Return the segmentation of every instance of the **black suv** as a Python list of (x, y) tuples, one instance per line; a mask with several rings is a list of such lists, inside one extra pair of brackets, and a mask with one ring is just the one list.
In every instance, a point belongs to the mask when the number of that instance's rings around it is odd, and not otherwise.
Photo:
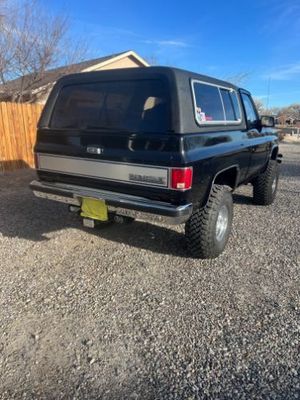
[(275, 197), (279, 175), (278, 168), (278, 140), (274, 130), (274, 119), (270, 117), (259, 117), (250, 93), (227, 82), (179, 69), (164, 67), (151, 67), (112, 70), (69, 75), (59, 80), (53, 89), (39, 121), (35, 151), (38, 180), (31, 183), (31, 187), (37, 196), (67, 203), (71, 209), (80, 213), (86, 226), (94, 226), (95, 222), (111, 220), (126, 221), (136, 218), (156, 219), (175, 224), (185, 223), (185, 233), (190, 254), (195, 257), (210, 258), (218, 256), (223, 250), (229, 237), (233, 214), (232, 191), (241, 184), (252, 183), (254, 203), (261, 205), (270, 205)]

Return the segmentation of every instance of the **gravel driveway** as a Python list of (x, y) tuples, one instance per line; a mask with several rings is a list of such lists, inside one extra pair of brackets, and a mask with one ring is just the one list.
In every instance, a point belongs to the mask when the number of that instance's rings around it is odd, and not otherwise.
[(276, 203), (268, 208), (251, 205), (251, 186), (243, 187), (236, 192), (232, 235), (225, 253), (213, 261), (201, 261), (186, 257), (182, 227), (164, 227), (139, 221), (127, 226), (115, 225), (95, 230), (84, 229), (78, 217), (68, 213), (65, 205), (35, 198), (27, 187), (34, 173), (28, 170), (0, 176), (0, 334), (0, 399), (7, 399), (179, 399), (297, 399), (300, 393), (300, 327), (299, 281), (300, 253), (300, 145), (283, 144), (280, 151), (285, 155)]

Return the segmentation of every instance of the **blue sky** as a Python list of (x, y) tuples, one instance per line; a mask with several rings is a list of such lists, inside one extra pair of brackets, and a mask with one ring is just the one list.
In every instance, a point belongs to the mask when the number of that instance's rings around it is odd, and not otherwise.
[(269, 106), (281, 106), (296, 102), (300, 103), (300, 0), (244, 0), (190, 1), (173, 1), (97, 0), (53, 0), (49, 2), (41, 0), (53, 13), (66, 12), (69, 16), (73, 35), (87, 38), (90, 48), (90, 58), (131, 49), (137, 51), (141, 56), (155, 59), (159, 65), (170, 65), (225, 79), (244, 73), (248, 75), (241, 85), (252, 91), (253, 95), (260, 98), (267, 104), (269, 86)]

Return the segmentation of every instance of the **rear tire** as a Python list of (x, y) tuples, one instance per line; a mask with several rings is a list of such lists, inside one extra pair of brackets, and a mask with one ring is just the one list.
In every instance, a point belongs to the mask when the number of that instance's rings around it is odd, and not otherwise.
[(206, 205), (194, 212), (186, 223), (185, 230), (185, 234), (187, 242), (187, 247), (189, 252), (193, 257), (202, 259), (215, 258), (222, 253), (227, 243), (230, 234), (233, 216), (233, 205), (232, 194), (224, 186), (218, 185), (213, 185), (211, 193)]
[(268, 164), (267, 169), (262, 173), (252, 182), (253, 186), (253, 200), (254, 204), (261, 205), (268, 205), (272, 204), (276, 196), (277, 189), (279, 176), (279, 169), (278, 164), (276, 160), (270, 160)]

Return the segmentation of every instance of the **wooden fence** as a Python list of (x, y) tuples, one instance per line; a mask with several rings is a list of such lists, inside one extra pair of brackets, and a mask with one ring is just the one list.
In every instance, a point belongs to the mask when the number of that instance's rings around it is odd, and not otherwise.
[(34, 167), (33, 147), (35, 143), (37, 122), (41, 113), (43, 106), (39, 104), (25, 104), (0, 102), (0, 172), (10, 171), (16, 169), (30, 167)]

